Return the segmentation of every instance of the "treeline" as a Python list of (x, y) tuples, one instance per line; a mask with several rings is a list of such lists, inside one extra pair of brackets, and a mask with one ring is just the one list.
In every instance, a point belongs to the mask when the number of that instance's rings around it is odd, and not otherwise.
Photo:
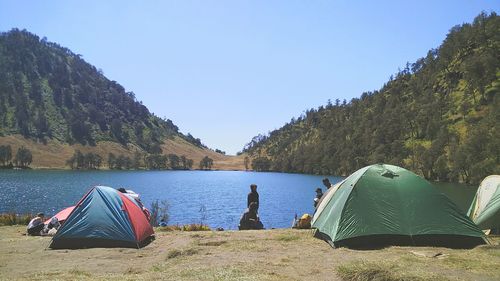
[[(132, 157), (120, 154), (121, 155), (116, 155), (113, 153), (109, 153), (105, 163), (109, 169), (116, 170), (137, 170), (141, 169), (156, 170), (163, 170), (167, 169), (176, 170), (189, 170), (193, 169), (194, 161), (183, 155), (179, 156), (175, 154), (169, 154), (165, 155), (161, 154), (149, 154), (136, 151)], [(83, 153), (77, 150), (71, 158), (67, 160), (66, 164), (72, 169), (99, 169), (104, 165), (103, 158), (99, 155), (91, 152), (87, 153)], [(213, 168), (213, 160), (207, 156), (206, 156), (200, 161), (199, 168), (204, 170)]]
[(178, 136), (199, 147), (204, 147), (200, 140), (189, 134), (187, 136), (180, 133), (177, 127), (170, 119), (156, 117), (136, 98), (134, 93), (127, 91), (120, 84), (105, 77), (102, 71), (87, 63), (80, 55), (28, 32), (24, 30), (13, 29), (8, 32), (0, 33), (0, 135), (21, 134), (27, 138), (38, 140), (56, 139), (65, 143), (77, 143), (94, 145), (98, 141), (112, 141), (124, 144), (133, 143), (149, 153), (154, 153), (154, 147), (160, 144), (163, 139)]
[(219, 149), (215, 149), (215, 152), (223, 155), (226, 155), (226, 152)]
[(183, 155), (179, 157), (178, 155), (174, 154), (163, 155), (157, 154), (152, 155), (145, 156), (145, 164), (148, 169), (161, 169), (184, 170), (188, 170), (192, 169), (193, 164), (194, 160), (190, 159)]
[(429, 51), (427, 55), (402, 69), (378, 91), (363, 93), (360, 98), (354, 98), (350, 102), (337, 100), (315, 109), (311, 109), (297, 119), (293, 119), (283, 127), (268, 134), (255, 137), (244, 149), (258, 163), (267, 163), (266, 158), (271, 162), (270, 169), (276, 171), (296, 172), (318, 174), (347, 175), (366, 165), (383, 162), (402, 166), (421, 174), (427, 179), (445, 181), (463, 181), (469, 183), (478, 183), (487, 175), (500, 173), (500, 99), (498, 95), (500, 87), (500, 39), (498, 35), (500, 20), (496, 13), (482, 13), (474, 19), (473, 23), (453, 27), (440, 47)]
[(101, 167), (102, 161), (102, 157), (97, 154), (91, 153), (81, 153), (78, 149), (71, 158), (66, 161), (66, 164), (72, 169), (98, 169)]
[(272, 161), (266, 157), (258, 157), (254, 159), (253, 159), (251, 164), (252, 170), (260, 172), (269, 171), (271, 170)]
[(206, 156), (200, 161), (199, 166), (199, 168), (202, 170), (211, 170), (211, 169), (213, 165), (213, 159), (207, 156)]
[(33, 160), (32, 154), (30, 150), (24, 147), (19, 147), (14, 157), (13, 156), (12, 149), (10, 145), (0, 145), (0, 168), (12, 168), (16, 167), (25, 168), (29, 167)]

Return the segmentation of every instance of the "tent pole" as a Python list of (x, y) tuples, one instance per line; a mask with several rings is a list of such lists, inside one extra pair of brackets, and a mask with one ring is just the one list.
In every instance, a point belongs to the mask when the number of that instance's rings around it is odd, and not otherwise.
[(53, 239), (53, 238), (49, 241), (48, 245), (47, 243), (44, 250), (47, 250), (52, 243)]

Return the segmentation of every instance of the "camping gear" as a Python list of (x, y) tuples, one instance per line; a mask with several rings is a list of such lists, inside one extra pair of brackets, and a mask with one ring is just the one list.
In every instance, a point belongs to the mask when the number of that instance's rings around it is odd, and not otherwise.
[(131, 199), (122, 193), (110, 187), (102, 186), (96, 186), (89, 191), (76, 205), (64, 224), (60, 227), (53, 239), (49, 247), (54, 249), (67, 248), (108, 247), (133, 247), (138, 248), (150, 241), (151, 236), (154, 232), (141, 208), (135, 200)]
[(296, 219), (294, 224), (292, 228), (303, 229), (310, 229), (311, 227), (311, 223), (312, 217), (308, 214), (306, 213), (302, 215), (300, 219)]
[(124, 194), (128, 196), (132, 199), (136, 200), (140, 202), (140, 195), (135, 192), (132, 190), (128, 190), (122, 187), (120, 188), (117, 189), (117, 190)]
[(67, 218), (70, 213), (71, 213), (75, 206), (71, 206), (71, 207), (66, 208), (62, 210), (55, 215), (51, 218), (47, 219), (44, 223), (46, 225), (48, 225), (53, 217), (57, 218), (59, 222), (60, 223), (62, 224)]
[(481, 183), (472, 202), (471, 206), (468, 212), (468, 216), (478, 225), (480, 229), (486, 230), (489, 229), (500, 230), (500, 175), (492, 175), (485, 178)]
[(426, 180), (403, 168), (385, 164), (377, 164), (362, 168), (351, 175), (339, 184), (332, 187), (324, 197), (313, 218), (312, 227), (317, 229), (315, 235), (329, 242), (333, 247), (372, 248), (390, 245), (426, 245), (462, 248), (468, 248), (485, 243), (484, 235), (479, 228), (448, 199)]
[(126, 190), (126, 194), (134, 199), (136, 199), (136, 200), (140, 199), (140, 198), (139, 194), (136, 193), (132, 190)]

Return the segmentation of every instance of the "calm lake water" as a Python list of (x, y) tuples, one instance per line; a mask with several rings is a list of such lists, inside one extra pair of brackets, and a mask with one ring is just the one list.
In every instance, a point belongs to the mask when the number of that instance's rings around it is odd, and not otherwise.
[[(153, 200), (167, 200), (170, 205), (171, 224), (182, 224), (200, 222), (202, 217), (206, 217), (205, 222), (212, 227), (222, 227), (226, 229), (236, 229), (239, 222), (239, 218), (246, 207), (246, 197), (249, 191), (249, 184), (257, 183), (260, 196), (259, 214), (266, 228), (277, 228), (290, 227), (294, 214), (313, 213), (313, 198), (317, 187), (323, 188), (321, 181), (323, 176), (277, 173), (263, 173), (232, 171), (45, 171), (24, 171), (0, 170), (0, 212), (30, 213), (43, 212), (47, 214), (54, 214), (63, 208), (73, 205), (94, 185), (104, 185), (116, 188), (123, 187), (139, 193), (144, 204), (149, 207)], [(466, 211), (474, 196), (476, 188), (458, 184), (436, 184), (437, 188), (451, 198), (462, 210)], [(330, 176), (330, 181), (334, 183), (341, 181), (341, 177)], [(207, 211), (200, 212), (202, 205)]]

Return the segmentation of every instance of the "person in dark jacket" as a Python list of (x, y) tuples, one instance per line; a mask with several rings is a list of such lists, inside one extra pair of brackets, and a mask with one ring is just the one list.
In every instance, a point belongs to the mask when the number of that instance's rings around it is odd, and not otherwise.
[(251, 203), (254, 202), (256, 203), (256, 212), (258, 212), (259, 204), (259, 195), (257, 192), (257, 186), (256, 184), (252, 184), (250, 185), (251, 191), (247, 197), (247, 208), (249, 208)]
[(239, 230), (240, 230), (263, 229), (263, 225), (257, 213), (257, 203), (252, 201), (247, 209), (240, 219)]
[(321, 188), (317, 188), (316, 191), (316, 197), (314, 199), (314, 206), (316, 209), (323, 195), (322, 189)]
[(324, 178), (322, 181), (324, 185), (327, 189), (327, 190), (332, 187), (332, 185), (329, 180), (328, 178)]

